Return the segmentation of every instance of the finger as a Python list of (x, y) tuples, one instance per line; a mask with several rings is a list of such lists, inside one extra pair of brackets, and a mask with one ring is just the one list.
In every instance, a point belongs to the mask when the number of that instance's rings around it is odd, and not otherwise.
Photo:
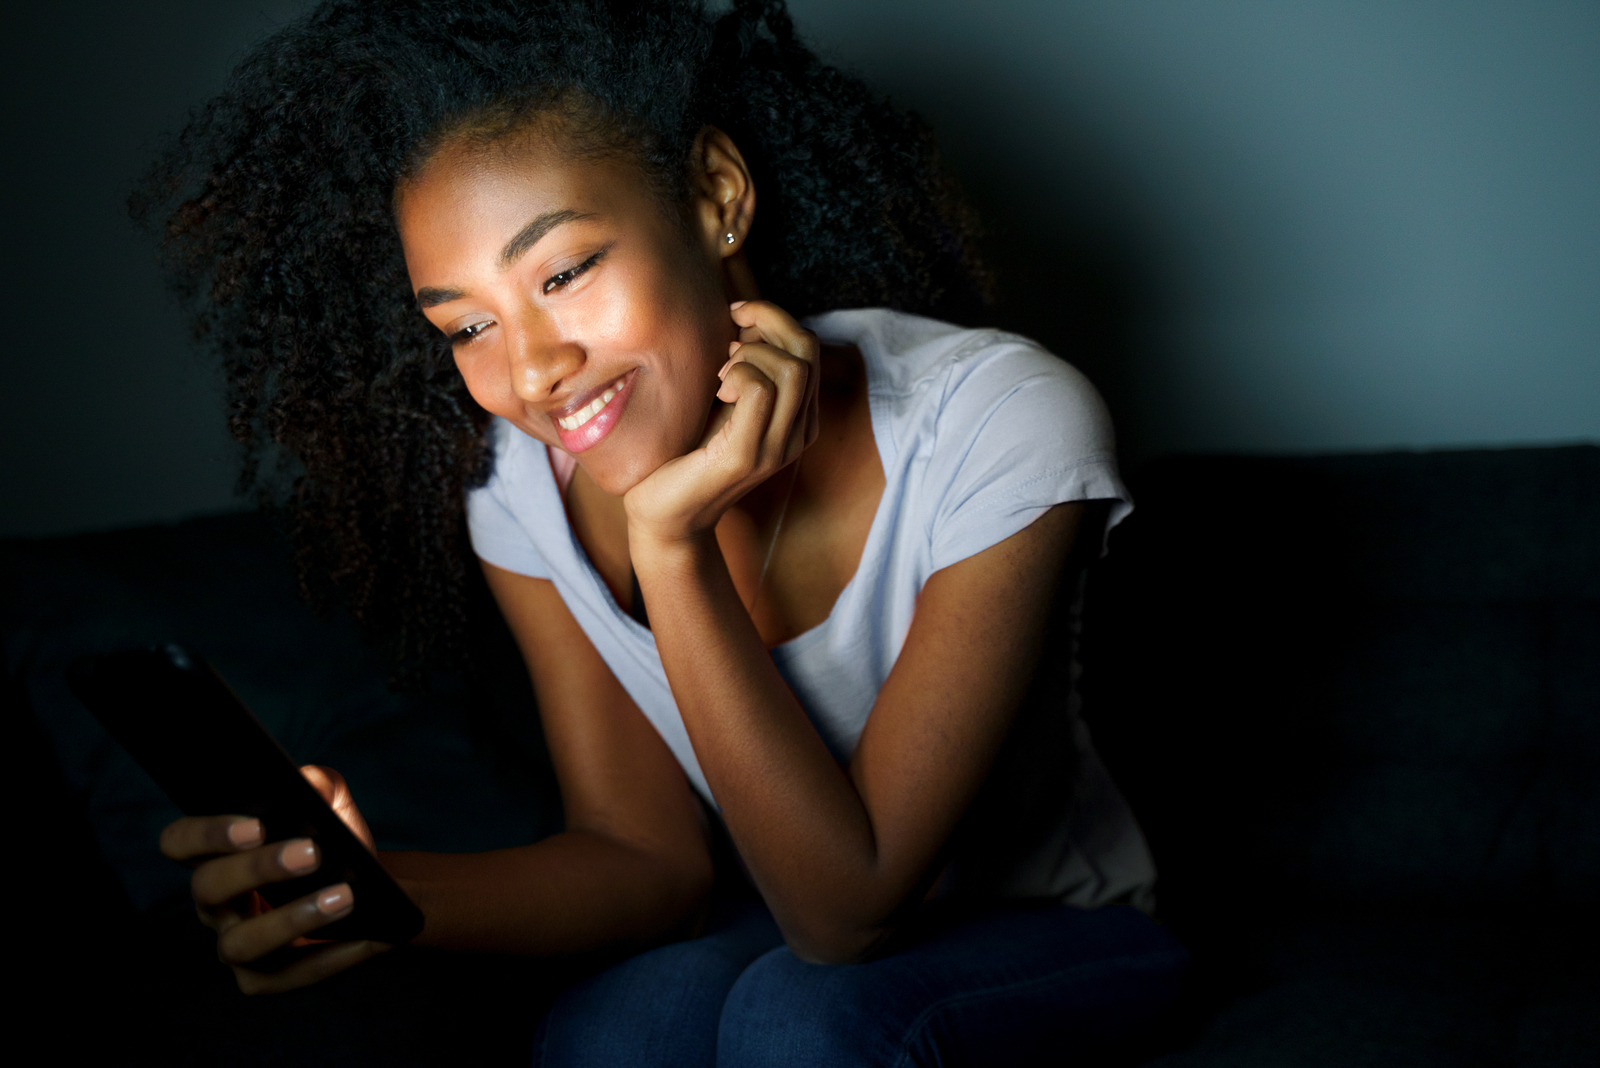
[(788, 357), (768, 372), (778, 383), (778, 397), (770, 424), (767, 449), (772, 463), (777, 467), (785, 466), (797, 457), (804, 445), (811, 394), (812, 367), (803, 360)]
[(258, 848), (234, 855), (218, 857), (208, 861), (196, 868), (191, 879), (191, 892), (197, 904), (206, 907), (216, 907), (259, 887), (285, 881), (314, 871), (321, 862), (320, 851), (311, 839), (299, 838)]
[(791, 316), (776, 305), (767, 301), (747, 301), (730, 304), (730, 315), (740, 328), (742, 341), (762, 340), (795, 356), (815, 364), (821, 345), (814, 334), (804, 328)]
[(794, 429), (785, 442), (783, 463), (791, 462), (815, 440), (820, 432), (820, 388), (821, 344), (814, 334), (806, 330), (791, 316), (776, 305), (763, 301), (737, 302), (730, 306), (730, 313), (740, 328), (740, 341), (747, 344), (760, 339), (795, 357), (805, 360), (811, 369), (802, 406), (805, 415), (793, 425)]
[(767, 373), (779, 383), (779, 401), (773, 416), (772, 437), (769, 448), (780, 455), (779, 465), (786, 465), (796, 459), (815, 439), (820, 429), (820, 370), (815, 364), (785, 354), (785, 366), (774, 366)]
[(741, 333), (750, 336), (742, 336), (740, 340), (730, 342), (728, 361), (719, 372), (719, 378), (725, 377), (726, 371), (736, 363), (749, 359), (760, 348), (769, 348), (775, 351), (782, 351), (768, 344), (758, 331), (750, 330)]
[(732, 406), (731, 414), (718, 434), (707, 445), (708, 456), (717, 463), (733, 467), (735, 476), (742, 478), (756, 472), (761, 465), (763, 447), (778, 397), (777, 385), (753, 362), (739, 362), (728, 368), (717, 397)]
[(219, 933), (265, 910), (256, 908), (256, 899), (260, 895), (247, 895), (218, 906), (203, 906), (196, 902), (195, 907), (196, 914), (201, 923)]
[(728, 359), (718, 372), (719, 381), (725, 379), (728, 370), (736, 363), (742, 361), (739, 353), (745, 342), (735, 341), (730, 343)]
[(800, 446), (802, 450), (814, 443), (820, 433), (820, 398), (823, 375), (822, 368), (822, 350), (819, 342), (814, 358), (810, 361), (811, 375), (808, 383), (809, 393), (806, 408), (806, 423)]
[[(820, 436), (820, 380), (812, 384), (813, 385), (806, 411), (806, 422), (801, 449), (809, 448)], [(813, 377), (820, 379), (820, 373)]]
[(369, 852), (376, 853), (373, 836), (355, 803), (351, 792), (341, 774), (328, 766), (306, 765), (300, 768), (301, 773), (313, 786), (356, 837), (363, 842)]
[(264, 838), (260, 819), (239, 815), (220, 815), (204, 817), (183, 817), (164, 827), (159, 838), (160, 849), (165, 856), (178, 861), (190, 861), (198, 858), (237, 852), (259, 846)]
[(304, 765), (299, 768), (302, 775), (317, 791), (326, 803), (333, 806), (339, 789), (347, 787), (341, 775), (332, 768), (316, 765)]
[(348, 883), (340, 883), (250, 918), (219, 922), (217, 949), (219, 960), (230, 965), (248, 965), (349, 914), (353, 909), (353, 894)]
[(805, 447), (816, 396), (815, 369), (809, 362), (768, 345), (745, 345), (750, 354), (747, 361), (756, 365), (777, 387), (777, 397), (764, 444), (763, 462), (780, 467), (794, 460)]
[(276, 993), (311, 985), (392, 948), (391, 944), (367, 940), (337, 942), (316, 948), (298, 956), (292, 964), (276, 972), (261, 972), (242, 967), (234, 967), (235, 978), (241, 992), (250, 995)]

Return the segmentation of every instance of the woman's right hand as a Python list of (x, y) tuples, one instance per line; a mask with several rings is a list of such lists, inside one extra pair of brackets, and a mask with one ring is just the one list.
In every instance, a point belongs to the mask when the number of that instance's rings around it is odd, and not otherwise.
[(730, 306), (730, 316), (740, 332), (720, 373), (721, 383), (715, 397), (725, 405), (715, 411), (701, 445), (684, 455), (667, 461), (624, 495), (631, 549), (637, 552), (641, 541), (673, 542), (712, 532), (725, 511), (754, 487), (794, 461), (819, 435), (820, 341), (787, 312), (766, 300), (739, 301)]
[[(320, 851), (312, 840), (303, 838), (264, 844), (261, 821), (248, 816), (183, 817), (163, 829), (159, 844), (164, 855), (194, 867), (191, 888), (200, 920), (218, 933), (217, 957), (231, 968), (240, 990), (247, 994), (279, 992), (315, 983), (392, 947), (371, 940), (316, 942), (316, 930), (348, 914), (354, 906), (350, 885), (336, 883), (277, 908), (267, 905), (258, 889), (305, 875), (321, 864)], [(303, 772), (370, 848), (370, 834), (351, 803), (342, 779), (329, 769), (307, 767)], [(301, 950), (285, 965), (271, 954), (290, 948)]]

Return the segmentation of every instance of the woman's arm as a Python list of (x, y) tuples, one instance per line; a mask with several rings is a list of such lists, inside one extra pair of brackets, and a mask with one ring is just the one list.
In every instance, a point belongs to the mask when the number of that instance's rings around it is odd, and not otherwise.
[[(426, 921), (417, 943), (457, 949), (549, 955), (627, 950), (661, 940), (693, 918), (711, 885), (711, 863), (698, 805), (674, 757), (606, 667), (549, 583), (485, 566), (490, 585), (529, 664), (565, 806), (567, 830), (528, 846), (474, 854), (384, 852), (379, 859), (421, 907)], [(307, 944), (320, 928), (361, 906), (344, 883), (277, 908), (267, 908), (257, 889), (305, 874), (320, 866), (321, 855), (309, 838), (263, 844), (258, 819), (223, 815), (179, 819), (162, 831), (161, 848), (171, 858), (196, 865), (191, 886), (201, 920), (218, 931), (218, 953), (246, 994), (271, 993), (315, 983), (390, 947), (371, 941)], [(342, 779), (329, 768), (301, 769), (370, 849), (372, 839)], [(277, 952), (293, 945), (302, 949), (285, 965)]]
[(549, 581), (522, 576), (485, 564), (484, 573), (529, 667), (563, 800), (566, 830), (529, 846), (476, 854), (384, 853), (381, 859), (423, 910), (427, 922), (417, 942), (440, 947), (544, 955), (633, 947), (659, 940), (692, 919), (712, 883), (711, 861), (697, 801), (677, 761), (593, 647)]
[(740, 852), (795, 952), (807, 960), (837, 962), (858, 959), (889, 934), (895, 913), (925, 884), (935, 858), (980, 787), (999, 750), (1034, 669), (1057, 581), (1089, 505), (1058, 505), (1024, 530), (989, 549), (934, 574), (924, 587), (902, 651), (880, 692), (848, 768), (836, 764), (775, 667), (734, 588), (713, 536), (657, 543), (634, 537), (632, 549), (664, 664), (695, 751)]
[(899, 910), (926, 881), (935, 858), (980, 787), (999, 750), (1034, 670), (1051, 600), (1089, 505), (1060, 505), (1014, 536), (932, 576), (921, 591), (907, 639), (876, 701), (849, 767), (838, 766), (780, 675), (735, 589), (715, 538), (715, 524), (731, 502), (793, 460), (816, 435), (817, 339), (771, 303), (752, 301), (731, 306), (742, 334), (717, 395), (733, 409), (699, 449), (664, 465), (625, 495), (631, 558), (648, 605), (662, 662), (700, 764), (736, 844), (794, 951), (809, 960), (856, 960), (888, 934)]

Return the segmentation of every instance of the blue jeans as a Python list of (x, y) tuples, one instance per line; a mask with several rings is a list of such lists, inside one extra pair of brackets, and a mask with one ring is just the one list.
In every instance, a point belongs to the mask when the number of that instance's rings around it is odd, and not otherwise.
[(766, 908), (751, 903), (728, 910), (707, 936), (650, 950), (595, 975), (562, 993), (544, 1019), (535, 1044), (536, 1066), (687, 1066), (728, 1068), (1056, 1064), (1115, 1049), (1148, 1027), (1177, 996), (1189, 954), (1166, 930), (1135, 909), (1115, 905), (1091, 911), (1062, 906), (996, 906), (955, 919), (926, 922), (902, 949), (866, 963), (840, 966), (806, 964), (790, 953)]

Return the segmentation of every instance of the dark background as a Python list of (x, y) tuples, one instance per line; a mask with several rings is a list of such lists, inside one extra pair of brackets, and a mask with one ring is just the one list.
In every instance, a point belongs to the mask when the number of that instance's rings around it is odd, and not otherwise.
[[(795, 19), (821, 50), (928, 117), (991, 229), (990, 250), (1004, 283), (998, 323), (1032, 334), (1081, 365), (1109, 396), (1130, 462), (1168, 452), (1309, 452), (1597, 440), (1600, 432), (1600, 4), (1580, 2), (1310, 0), (1300, 3), (989, 0), (793, 0)], [(160, 140), (221, 82), (241, 51), (302, 7), (298, 0), (165, 0), (151, 4), (58, 0), (4, 8), (3, 282), (11, 327), (0, 391), (0, 537), (108, 528), (240, 507), (213, 369), (192, 348), (155, 268), (152, 242), (128, 223), (123, 200)]]

